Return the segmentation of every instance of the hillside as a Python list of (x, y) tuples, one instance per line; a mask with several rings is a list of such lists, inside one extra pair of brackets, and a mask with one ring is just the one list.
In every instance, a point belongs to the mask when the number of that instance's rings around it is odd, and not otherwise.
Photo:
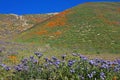
[(64, 48), (68, 48), (74, 51), (80, 51), (92, 53), (120, 53), (120, 3), (116, 2), (100, 2), (96, 3), (87, 3), (79, 5), (70, 9), (64, 11), (58, 14), (42, 23), (38, 24), (32, 28), (24, 32), (15, 39), (19, 42), (22, 42), (33, 43), (49, 45), (52, 47)]
[(14, 14), (0, 14), (0, 39), (8, 38), (9, 37), (13, 36), (13, 35), (21, 32), (26, 30), (30, 28), (36, 24), (42, 22), (47, 19), (53, 16), (53, 14), (50, 15), (46, 14), (31, 15), (21, 15), (21, 16)]

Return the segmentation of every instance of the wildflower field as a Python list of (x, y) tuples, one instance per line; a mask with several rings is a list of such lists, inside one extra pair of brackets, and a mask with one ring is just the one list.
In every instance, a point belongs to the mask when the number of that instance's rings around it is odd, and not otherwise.
[(94, 59), (89, 59), (86, 57), (78, 53), (73, 53), (70, 55), (61, 55), (61, 58), (57, 58), (54, 56), (53, 56), (50, 58), (44, 57), (42, 53), (38, 52), (35, 52), (33, 56), (31, 56), (28, 58), (23, 58), (20, 63), (19, 63), (15, 65), (9, 66), (5, 64), (0, 63), (0, 78), (3, 79), (5, 78), (5, 80), (119, 80), (120, 78), (120, 59), (117, 59), (113, 61), (105, 60), (96, 58)]
[(59, 13), (49, 14), (28, 15), (18, 16), (13, 14), (9, 15), (0, 15), (0, 80), (120, 80), (120, 2), (91, 2), (76, 6)]
[(20, 34), (21, 35), (16, 36), (15, 40), (16, 42), (27, 43), (31, 43), (43, 45), (49, 44), (50, 46), (59, 48), (61, 47), (66, 48), (75, 49), (78, 51), (86, 53), (109, 53), (120, 53), (120, 30), (120, 21), (119, 2), (90, 2), (92, 3), (88, 3), (82, 4), (66, 10), (57, 14), (43, 22), (36, 25), (28, 30), (25, 31)]

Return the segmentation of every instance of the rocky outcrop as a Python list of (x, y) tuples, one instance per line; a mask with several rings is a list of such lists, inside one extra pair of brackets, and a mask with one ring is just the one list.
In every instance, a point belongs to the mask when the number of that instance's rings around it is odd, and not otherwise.
[(52, 13), (50, 14), (44, 14), (30, 15), (23, 15), (9, 14), (0, 14), (0, 39), (7, 38), (13, 36), (15, 34), (17, 34), (32, 27), (34, 25), (38, 23), (42, 22), (56, 14)]

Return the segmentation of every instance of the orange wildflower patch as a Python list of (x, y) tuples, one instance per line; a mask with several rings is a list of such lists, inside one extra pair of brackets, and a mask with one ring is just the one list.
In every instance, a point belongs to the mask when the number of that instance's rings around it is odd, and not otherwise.
[(119, 25), (119, 22), (115, 21), (117, 22), (114, 21), (112, 21), (105, 19), (104, 19), (104, 22), (111, 25)]
[(60, 31), (58, 31), (53, 34), (57, 36), (58, 36), (62, 34), (62, 32)]
[(66, 20), (64, 16), (63, 18), (56, 18), (56, 20), (50, 21), (47, 25), (47, 26), (53, 28), (51, 27), (60, 26), (64, 26), (66, 24)]
[(112, 21), (111, 23), (117, 25), (119, 25), (119, 22)]
[(52, 20), (46, 24), (46, 26), (51, 27), (51, 28), (57, 26), (64, 26), (66, 23), (67, 19), (66, 18), (66, 13), (67, 15), (70, 11), (71, 10), (68, 10), (64, 11), (56, 15), (54, 20)]
[(117, 77), (115, 75), (112, 80), (117, 80)]
[(120, 12), (120, 8), (117, 8), (117, 11)]
[(50, 21), (47, 25), (47, 26), (52, 27), (57, 26), (57, 25), (56, 21)]
[(71, 10), (66, 10), (64, 11), (57, 15), (64, 15), (69, 13), (70, 11)]
[(74, 10), (73, 10), (70, 9), (66, 10), (60, 13), (62, 15), (67, 15), (71, 14), (76, 13)]
[(103, 14), (99, 11), (97, 12), (98, 14), (98, 18), (102, 19), (105, 23), (112, 25), (119, 25), (119, 22), (115, 21), (110, 21), (109, 19), (105, 18)]
[(14, 63), (18, 62), (17, 61), (17, 57), (15, 56), (8, 56), (9, 60), (13, 62)]
[(54, 20), (52, 20), (45, 25), (45, 26), (49, 27), (53, 28), (51, 27), (60, 26), (64, 26), (66, 23), (66, 16), (59, 16), (61, 17), (57, 16), (56, 17)]
[(8, 56), (9, 59), (16, 59), (16, 56)]
[(36, 33), (40, 35), (46, 34), (49, 32), (46, 30), (42, 30)]

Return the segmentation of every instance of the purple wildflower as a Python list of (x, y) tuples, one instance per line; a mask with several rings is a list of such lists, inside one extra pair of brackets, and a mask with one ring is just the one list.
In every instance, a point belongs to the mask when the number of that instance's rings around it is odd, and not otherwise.
[(48, 58), (44, 58), (47, 63), (49, 60)]
[(90, 79), (93, 78), (93, 73), (89, 74), (88, 75), (88, 76)]
[(117, 59), (117, 63), (120, 64), (120, 59)]
[(83, 76), (81, 75), (79, 75), (79, 76), (81, 80), (85, 80)]
[(54, 63), (58, 65), (60, 64), (60, 60), (58, 60)]
[(28, 71), (29, 67), (30, 66), (23, 66), (23, 70)]
[(80, 58), (83, 60), (87, 60), (88, 58), (82, 55), (80, 55)]
[(120, 71), (120, 68), (117, 66), (115, 66), (114, 71), (116, 72)]
[(8, 66), (7, 65), (4, 69), (7, 71), (9, 71), (11, 68)]
[(19, 72), (20, 71), (22, 71), (22, 67), (19, 65), (18, 65), (14, 67), (15, 70)]
[(115, 61), (113, 61), (113, 65), (118, 65), (118, 63), (115, 59)]
[(97, 58), (93, 59), (97, 62), (95, 63), (99, 63), (100, 61), (101, 60)]
[(93, 66), (94, 64), (95, 66), (95, 61), (94, 60), (90, 60), (89, 63), (89, 64)]
[(35, 55), (39, 58), (40, 58), (44, 55), (42, 53), (38, 52), (34, 52)]
[(53, 56), (52, 57), (52, 58), (55, 62), (57, 59), (57, 58)]
[(103, 80), (105, 80), (105, 76), (106, 77), (104, 72), (101, 72), (100, 74), (100, 78)]
[(3, 64), (0, 64), (0, 67), (1, 65), (4, 69), (7, 65)]
[(34, 56), (30, 56), (30, 60), (33, 60), (34, 58)]
[(40, 52), (35, 52), (33, 53), (37, 56), (39, 53)]
[(40, 58), (44, 55), (42, 54), (38, 54), (37, 57)]
[(68, 62), (68, 66), (70, 67), (77, 61), (73, 60), (69, 60)]
[(103, 64), (101, 67), (101, 68), (108, 69), (110, 67), (106, 64)]
[(109, 65), (110, 68), (113, 64), (113, 62), (112, 61), (107, 61), (107, 63), (105, 64)]
[(28, 61), (28, 59), (26, 58), (22, 60), (21, 59), (22, 64), (26, 65)]
[(48, 60), (48, 63), (51, 65), (54, 63), (50, 60)]
[(37, 59), (33, 59), (32, 61), (34, 64), (38, 63), (38, 60)]

